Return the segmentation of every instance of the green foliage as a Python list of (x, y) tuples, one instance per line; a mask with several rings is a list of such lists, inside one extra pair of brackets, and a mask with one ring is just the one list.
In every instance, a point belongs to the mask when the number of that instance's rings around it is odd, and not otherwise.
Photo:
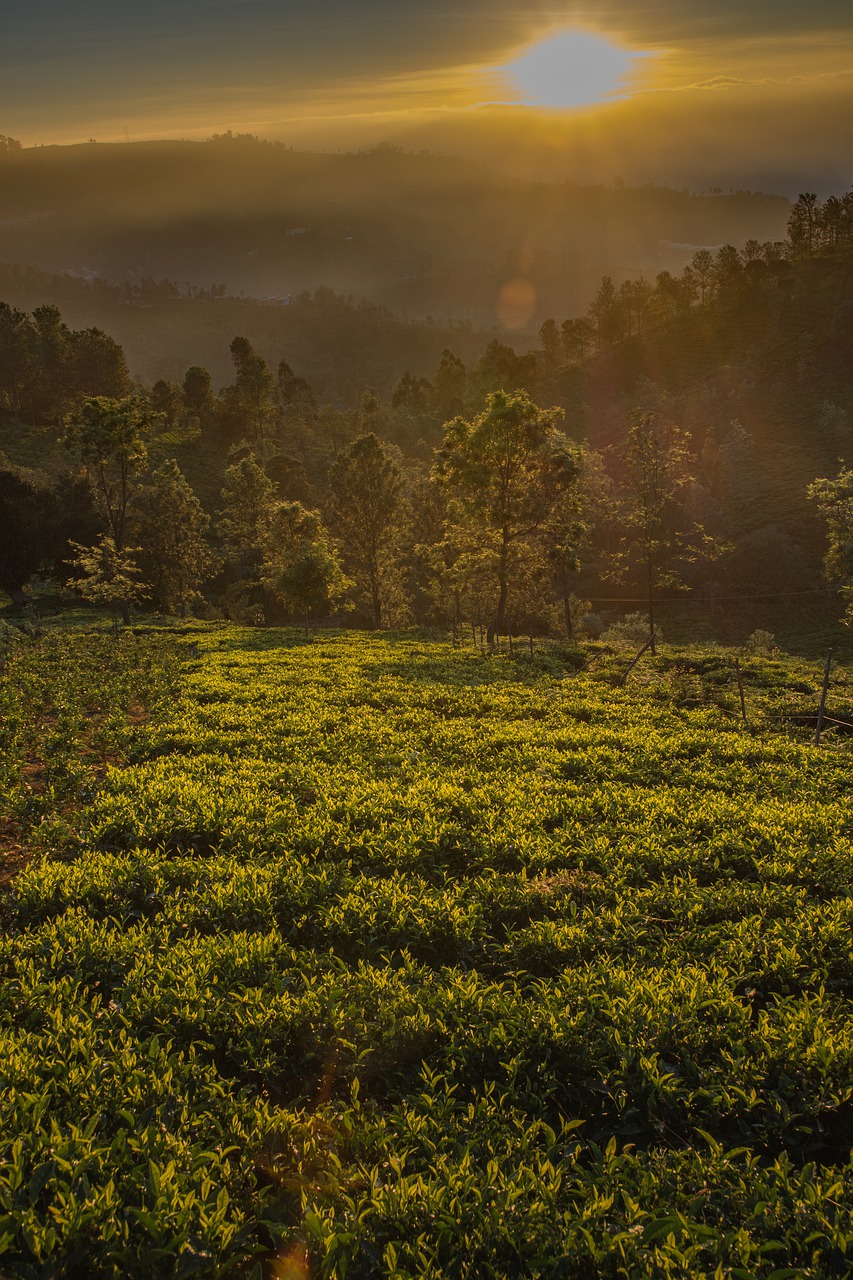
[(207, 541), (209, 519), (174, 459), (169, 459), (153, 472), (141, 495), (135, 522), (136, 535), (141, 545), (140, 568), (155, 606), (165, 612), (184, 616), (200, 598), (200, 589), (211, 576), (217, 564)]
[(355, 581), (361, 600), (375, 627), (380, 629), (387, 616), (390, 591), (395, 575), (394, 542), (398, 530), (402, 482), (399, 469), (375, 433), (370, 432), (360, 436), (338, 457), (329, 471), (327, 509), (330, 528), (338, 542), (345, 565)]
[(853, 615), (853, 469), (842, 467), (835, 478), (818, 478), (809, 486), (808, 495), (815, 502), (828, 527), (828, 544), (824, 559), (824, 571), (829, 581), (840, 586), (847, 605), (848, 621)]
[(69, 578), (68, 586), (85, 599), (94, 603), (108, 606), (113, 610), (139, 600), (150, 588), (141, 581), (141, 574), (134, 558), (139, 548), (129, 548), (119, 551), (112, 537), (104, 534), (95, 546), (87, 548), (73, 543), (72, 548), (77, 554), (70, 567), (79, 570), (80, 576)]
[(86, 467), (103, 506), (103, 512), (111, 539), (120, 554), (124, 549), (131, 506), (141, 473), (145, 471), (148, 461), (153, 419), (148, 405), (139, 397), (116, 398), (101, 396), (87, 398), (65, 430), (64, 444)]
[(280, 504), (271, 524), (264, 568), (266, 582), (286, 607), (305, 620), (306, 632), (311, 615), (320, 608), (330, 609), (353, 585), (343, 572), (339, 558), (317, 513), (308, 511), (297, 502)]
[(555, 426), (561, 415), (558, 409), (544, 410), (535, 405), (526, 392), (498, 392), (488, 395), (485, 409), (470, 422), (460, 417), (445, 425), (443, 445), (437, 453), (432, 477), (448, 498), (447, 544), (451, 578), (478, 594), (478, 579), (491, 575), (496, 587), (497, 603), (492, 626), (497, 635), (504, 630), (511, 576), (529, 579), (532, 541), (577, 480), (578, 462), (574, 449)]
[(775, 636), (769, 631), (762, 629), (757, 629), (748, 638), (746, 642), (746, 649), (751, 653), (762, 656), (771, 657), (779, 653), (779, 648)]
[[(650, 1277), (847, 1275), (853, 1256), (853, 979), (848, 747), (831, 742), (822, 751), (764, 728), (743, 729), (724, 707), (734, 690), (731, 653), (666, 654), (628, 688), (612, 688), (607, 668), (566, 679), (558, 660), (511, 661), (420, 640), (347, 636), (302, 643), (291, 634), (222, 628), (185, 637), (180, 691), (145, 638), (11, 637), (2, 681), (3, 789), (42, 850), (6, 897), (0, 953), (0, 1055), (4, 1101), (0, 1187), (0, 1268), (11, 1277), (239, 1276), (268, 1257), (270, 1269), (331, 1277)], [(816, 697), (818, 671), (753, 657), (741, 663), (753, 725), (790, 700)], [(64, 745), (56, 792), (35, 791), (30, 761)], [(105, 712), (111, 724), (90, 767), (74, 772)], [(675, 677), (714, 691), (716, 700), (673, 700)], [(152, 714), (127, 723), (137, 697)]]

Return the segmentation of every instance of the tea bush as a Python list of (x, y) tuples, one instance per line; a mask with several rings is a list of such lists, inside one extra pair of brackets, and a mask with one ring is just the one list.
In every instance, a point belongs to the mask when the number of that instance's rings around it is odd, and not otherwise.
[[(177, 640), (157, 658), (136, 639), (113, 664), (92, 639), (48, 640), (41, 661), (8, 662), (3, 693), (10, 761), (3, 782), (10, 812), (39, 835), (33, 859), (6, 896), (0, 958), (0, 1074), (4, 1099), (0, 1205), (0, 1270), (13, 1277), (305, 1276), (334, 1277), (764, 1277), (849, 1275), (853, 1258), (853, 916), (848, 746), (829, 737), (823, 749), (776, 731), (771, 715), (819, 687), (818, 670), (751, 657), (744, 665), (751, 725), (739, 723), (725, 653), (663, 655), (621, 688), (606, 663), (584, 674), (549, 661), (491, 658), (426, 640), (344, 636), (305, 642), (290, 634), (221, 628)], [(32, 810), (20, 777), (35, 749), (61, 772)], [(702, 683), (703, 697), (684, 697), (673, 670)], [(183, 674), (176, 685), (174, 647), (182, 647)]]

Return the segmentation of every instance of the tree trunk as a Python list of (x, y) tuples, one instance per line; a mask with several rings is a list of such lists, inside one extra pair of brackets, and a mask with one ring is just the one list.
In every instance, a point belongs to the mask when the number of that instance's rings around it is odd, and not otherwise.
[(571, 596), (568, 585), (568, 581), (564, 580), (563, 587), (563, 598), (565, 622), (568, 640), (573, 640), (573, 632), (571, 614)]
[(122, 622), (125, 627), (129, 626), (131, 621), (129, 605), (127, 601), (122, 601), (120, 608), (121, 608), (121, 612)]
[(651, 645), (650, 643), (651, 656), (656, 656), (655, 620), (654, 613), (653, 572), (651, 557), (647, 556), (648, 607), (648, 616)]
[(499, 636), (504, 632), (508, 597), (508, 584), (506, 572), (505, 556), (502, 556), (499, 571), (499, 596), (494, 623), (489, 630), (489, 646), (494, 647), (495, 636)]
[(374, 567), (370, 573), (370, 581), (372, 605), (374, 626), (377, 630), (381, 629), (382, 623), (381, 601), (377, 571)]

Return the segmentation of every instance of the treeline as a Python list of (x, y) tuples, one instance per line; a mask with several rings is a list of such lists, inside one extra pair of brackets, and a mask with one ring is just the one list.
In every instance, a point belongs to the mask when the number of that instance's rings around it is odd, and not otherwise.
[[(574, 441), (561, 429), (561, 410), (540, 408), (525, 391), (488, 391), (478, 412), (456, 415), (444, 424), (440, 444), (423, 460), (410, 459), (371, 430), (351, 436), (332, 452), (322, 482), (312, 484), (296, 459), (288, 469), (274, 426), (262, 420), (271, 387), (266, 367), (239, 340), (234, 344), (238, 375), (228, 397), (240, 402), (254, 437), (229, 453), (211, 509), (206, 511), (175, 457), (176, 451), (197, 448), (199, 414), (174, 415), (156, 406), (155, 396), (85, 397), (69, 416), (61, 436), (69, 469), (54, 482), (7, 464), (0, 468), (0, 510), (4, 531), (0, 586), (20, 601), (33, 574), (57, 578), (72, 594), (108, 608), (128, 622), (134, 604), (172, 615), (197, 614), (255, 624), (333, 618), (376, 628), (420, 623), (471, 627), (491, 642), (499, 634), (594, 634), (604, 626), (582, 594), (591, 581), (629, 584), (644, 597), (649, 632), (655, 636), (660, 599), (687, 592), (713, 612), (717, 598), (738, 583), (743, 551), (726, 535), (749, 468), (749, 437), (735, 425), (712, 460), (697, 457), (686, 433), (659, 413), (638, 409), (629, 414), (622, 448), (606, 456)], [(829, 569), (839, 582), (853, 537), (844, 534), (851, 474), (844, 472), (838, 481), (817, 480), (811, 489), (832, 529)], [(290, 374), (290, 406), (306, 427), (315, 411), (307, 384)], [(715, 483), (706, 481), (711, 460)]]
[(97, 327), (73, 331), (66, 326), (57, 307), (50, 305), (38, 306), (31, 315), (0, 301), (0, 411), (28, 423), (51, 423), (60, 427), (69, 409), (88, 395), (122, 396), (130, 392), (131, 382), (123, 351), (113, 339)]
[[(253, 621), (345, 616), (363, 626), (437, 622), (524, 630), (594, 630), (607, 621), (595, 604), (600, 597), (644, 598), (651, 614), (660, 600), (694, 599), (711, 618), (724, 600), (819, 593), (822, 538), (806, 487), (831, 519), (830, 584), (845, 586), (840, 516), (846, 469), (833, 481), (832, 461), (850, 448), (850, 326), (844, 322), (845, 243), (799, 251), (793, 216), (788, 242), (698, 251), (682, 276), (603, 285), (585, 317), (542, 324), (539, 348), (522, 354), (497, 338), (467, 363), (447, 347), (428, 376), (405, 370), (385, 395), (366, 387), (355, 407), (327, 403), (285, 357), (271, 365), (244, 336), (230, 342), (232, 381), (218, 390), (201, 364), (147, 388), (131, 384), (120, 348), (99, 330), (70, 331), (55, 308), (0, 308), (0, 409), (10, 421), (32, 421), (60, 453), (49, 475), (4, 464), (0, 508), (5, 531), (1, 587), (19, 599), (32, 573), (51, 576), (129, 616), (132, 605)], [(778, 494), (781, 417), (763, 437), (759, 412), (770, 403), (788, 414), (796, 404), (797, 455)], [(689, 343), (702, 354), (703, 376), (671, 376), (666, 365)]]
[[(701, 555), (711, 565), (710, 537), (689, 515), (683, 496), (691, 482), (687, 443), (678, 428), (638, 411), (629, 423), (622, 484), (607, 474), (601, 459), (569, 439), (560, 428), (560, 410), (540, 408), (523, 392), (489, 392), (479, 414), (451, 418), (428, 462), (416, 465), (372, 432), (361, 433), (336, 452), (316, 506), (284, 496), (264, 437), (256, 430), (257, 452), (247, 446), (231, 455), (212, 516), (206, 512), (171, 453), (180, 435), (148, 397), (86, 397), (70, 418), (61, 437), (85, 500), (71, 508), (66, 504), (67, 476), (47, 494), (34, 478), (8, 467), (0, 474), (4, 521), (27, 533), (6, 548), (2, 584), (11, 595), (22, 590), (32, 571), (55, 575), (82, 598), (108, 606), (127, 622), (135, 602), (180, 616), (192, 611), (258, 624), (351, 612), (359, 624), (379, 627), (417, 622), (479, 625), (492, 637), (507, 630), (573, 632), (581, 606), (572, 593), (596, 524), (604, 517), (621, 531), (612, 564), (643, 563), (651, 620), (655, 594)], [(256, 362), (240, 346), (236, 388), (260, 404)], [(59, 531), (44, 518), (48, 508), (66, 513)], [(98, 535), (81, 543), (76, 532), (85, 521)]]
[(552, 367), (563, 361), (583, 363), (592, 352), (671, 324), (694, 309), (720, 304), (730, 307), (782, 284), (790, 274), (792, 262), (849, 245), (853, 240), (853, 190), (840, 197), (831, 197), (821, 204), (813, 193), (801, 194), (791, 212), (786, 241), (747, 241), (740, 250), (728, 243), (715, 251), (700, 247), (679, 276), (664, 270), (652, 282), (642, 277), (626, 280), (617, 287), (610, 276), (605, 276), (585, 316), (565, 320), (560, 327), (554, 320), (546, 321), (540, 333), (544, 353)]

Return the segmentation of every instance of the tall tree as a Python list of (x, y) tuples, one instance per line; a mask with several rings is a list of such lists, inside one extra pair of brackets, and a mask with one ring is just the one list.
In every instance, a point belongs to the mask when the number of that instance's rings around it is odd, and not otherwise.
[(463, 411), (467, 382), (467, 374), (465, 364), (453, 353), (445, 347), (434, 380), (434, 408), (443, 421)]
[(610, 345), (621, 336), (621, 311), (618, 293), (610, 276), (604, 276), (599, 289), (589, 309), (589, 314), (598, 336), (599, 345)]
[(213, 573), (216, 562), (207, 540), (210, 520), (175, 460), (169, 459), (154, 471), (141, 493), (134, 522), (134, 535), (140, 549), (139, 558), (140, 568), (155, 606), (167, 613), (184, 616), (200, 598), (200, 589)]
[[(150, 409), (140, 397), (116, 398), (94, 397), (83, 401), (78, 413), (69, 423), (64, 434), (64, 443), (79, 459), (87, 470), (100, 500), (104, 517), (117, 555), (122, 557), (126, 547), (130, 509), (147, 465), (154, 419)], [(121, 606), (124, 623), (129, 623), (129, 600)]]
[(824, 572), (828, 581), (839, 588), (845, 601), (847, 622), (853, 621), (853, 469), (842, 466), (835, 478), (818, 478), (810, 484), (807, 491), (809, 498), (816, 502), (818, 508), (828, 527), (828, 542), (824, 560)]
[(273, 375), (266, 362), (244, 337), (237, 336), (229, 346), (236, 370), (236, 378), (231, 393), (241, 418), (243, 427), (251, 438), (262, 448), (266, 442), (275, 418), (274, 390), (275, 386)]
[(0, 587), (18, 604), (25, 602), (24, 589), (29, 579), (43, 567), (49, 546), (48, 533), (51, 500), (57, 496), (52, 494), (45, 477), (18, 468), (0, 458), (0, 579)]
[(43, 416), (60, 428), (64, 425), (64, 414), (70, 389), (72, 337), (56, 306), (45, 305), (35, 309), (32, 314), (35, 336)]
[(559, 366), (561, 354), (561, 341), (560, 332), (554, 319), (546, 319), (539, 330), (539, 336), (542, 347), (544, 369), (547, 374), (553, 374)]
[[(263, 579), (262, 567), (267, 546), (270, 525), (277, 506), (274, 483), (252, 455), (226, 469), (221, 497), (222, 504), (217, 527), (226, 556), (226, 571), (231, 579), (229, 594), (238, 613), (244, 614), (249, 605), (257, 612), (254, 602), (262, 591)], [(267, 615), (266, 601), (261, 594), (258, 606)]]
[(195, 365), (189, 367), (186, 371), (182, 385), (183, 405), (184, 412), (191, 422), (204, 432), (208, 429), (213, 419), (215, 406), (211, 383), (211, 376), (206, 367)]
[(34, 367), (34, 354), (35, 336), (31, 319), (26, 313), (0, 301), (0, 402), (9, 414), (19, 418), (32, 408), (31, 395)]
[(436, 483), (448, 494), (451, 523), (458, 525), (462, 540), (470, 544), (470, 532), (475, 534), (484, 554), (489, 557), (497, 589), (497, 601), (489, 638), (502, 633), (506, 621), (513, 551), (529, 542), (546, 522), (555, 494), (573, 485), (577, 472), (574, 451), (566, 437), (556, 429), (562, 411), (541, 409), (523, 392), (490, 394), (483, 412), (470, 421), (459, 417), (447, 424), (432, 474)]
[(652, 655), (656, 651), (655, 628), (655, 594), (661, 587), (673, 585), (676, 580), (674, 563), (681, 545), (674, 517), (674, 507), (677, 496), (690, 479), (689, 469), (690, 455), (686, 436), (677, 426), (663, 422), (657, 415), (637, 409), (630, 415), (624, 457), (626, 472), (627, 521), (634, 550), (639, 555), (646, 584), (648, 617)]
[(700, 248), (694, 254), (690, 263), (699, 291), (701, 305), (705, 305), (710, 293), (714, 278), (714, 259), (712, 253), (707, 248)]
[(85, 397), (102, 397), (121, 399), (127, 397), (131, 389), (131, 381), (123, 350), (111, 337), (97, 327), (71, 333), (71, 387), (73, 395), (78, 399)]
[(329, 472), (327, 509), (330, 528), (341, 548), (345, 564), (362, 593), (369, 599), (373, 624), (378, 630), (383, 624), (385, 585), (392, 567), (394, 542), (397, 531), (402, 485), (399, 469), (375, 434), (369, 433), (357, 438), (336, 460)]
[(344, 574), (339, 557), (317, 512), (307, 510), (298, 501), (280, 504), (270, 521), (263, 569), (265, 582), (287, 609), (302, 618), (307, 636), (312, 615), (318, 610), (331, 608), (346, 592), (352, 584)]

